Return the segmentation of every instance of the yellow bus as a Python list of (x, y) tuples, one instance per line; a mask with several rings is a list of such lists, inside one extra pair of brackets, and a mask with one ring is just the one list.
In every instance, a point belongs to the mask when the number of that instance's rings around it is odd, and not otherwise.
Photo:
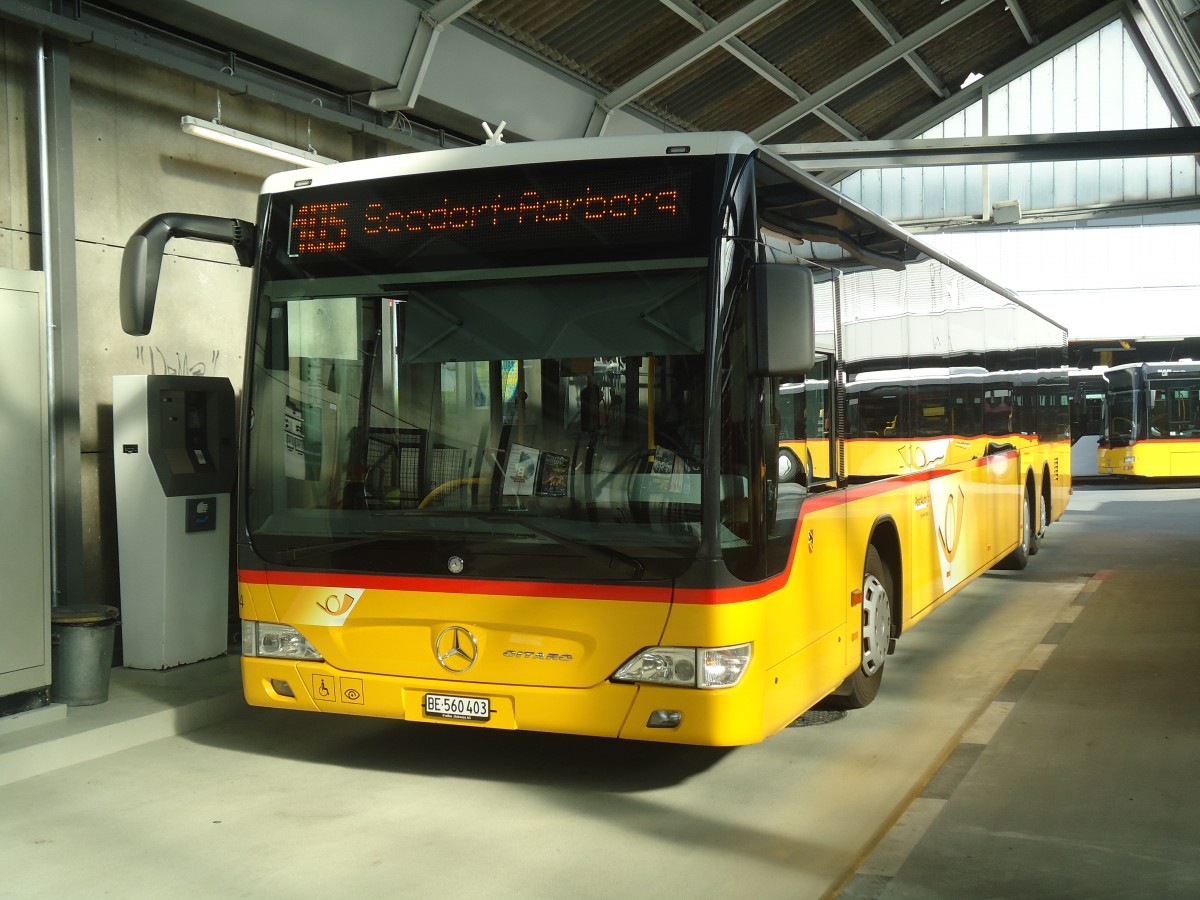
[(1090, 478), (1100, 476), (1100, 443), (1104, 428), (1104, 414), (1108, 384), (1105, 375), (1105, 366), (1084, 370), (1072, 369), (1069, 375), (1071, 401), (1072, 479)]
[(1127, 476), (1146, 479), (1200, 476), (1200, 363), (1181, 361), (1157, 363), (1139, 363), (1111, 367), (1106, 371), (1105, 422), (1098, 453), (1100, 474)]
[[(816, 705), (860, 708), (874, 699), (897, 638), (976, 576), (1006, 559), (1024, 566), (1036, 537), (1042, 476), (1012, 433), (901, 473), (856, 473), (846, 459), (848, 386), (868, 371), (954, 366), (1063, 372), (1065, 331), (1005, 292), (739, 134), (715, 133), (537, 142), (419, 153), (277, 174), (264, 182), (256, 223), (174, 214), (152, 219), (130, 239), (123, 264), (122, 322), (130, 334), (149, 331), (161, 252), (171, 236), (227, 241), (253, 270), (236, 540), (245, 699), (256, 706), (477, 728), (518, 729), (704, 745), (740, 745), (764, 740)], [(784, 409), (812, 411), (803, 427), (806, 478), (780, 481)]]
[(1019, 452), (1021, 470), (1033, 497), (1030, 554), (1035, 553), (1048, 525), (1059, 518), (1069, 499), (1072, 471), (1070, 460), (1070, 408), (1062, 368), (1046, 370), (994, 370), (963, 366), (862, 373), (847, 386), (847, 417), (844, 442), (848, 477), (862, 481), (916, 473), (983, 457), (1005, 443)]
[[(1022, 468), (1038, 501), (1031, 511), (1039, 517), (1031, 525), (1031, 553), (1035, 553), (1048, 525), (1059, 518), (1069, 498), (1071, 480), (1076, 474), (1070, 445), (1071, 409), (1061, 369), (1042, 371), (988, 371), (980, 367), (954, 367), (937, 369), (865, 372), (846, 386), (846, 424), (842, 447), (847, 477), (860, 482), (914, 473), (984, 456), (995, 443), (1008, 442), (1021, 452)], [(828, 427), (810, 399), (806, 408), (797, 407), (804, 385), (782, 385), (783, 428), (778, 473), (781, 482), (823, 480), (828, 469)], [(804, 435), (808, 418), (817, 415), (815, 429)]]

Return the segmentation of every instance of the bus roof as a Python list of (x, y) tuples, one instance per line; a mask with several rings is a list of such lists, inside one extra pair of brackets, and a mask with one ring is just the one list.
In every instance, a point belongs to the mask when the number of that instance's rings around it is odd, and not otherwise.
[(610, 137), (598, 137), (483, 145), (471, 147), (416, 152), (286, 171), (268, 176), (260, 193), (268, 194), (295, 189), (397, 176), (540, 163), (680, 155), (700, 156), (747, 155), (760, 146), (747, 135), (736, 132), (712, 132)]
[(1175, 361), (1151, 362), (1142, 362), (1128, 363), (1110, 367), (1106, 370), (1107, 372), (1137, 370), (1146, 371), (1156, 375), (1181, 374), (1187, 374), (1200, 373), (1200, 364), (1190, 359), (1183, 359)]

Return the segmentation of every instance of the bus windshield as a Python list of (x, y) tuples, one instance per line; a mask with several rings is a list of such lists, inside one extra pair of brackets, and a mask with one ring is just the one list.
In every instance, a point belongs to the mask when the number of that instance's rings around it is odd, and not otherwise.
[(1135, 439), (1146, 436), (1138, 433), (1139, 412), (1137, 403), (1136, 372), (1131, 369), (1110, 369), (1107, 376), (1109, 384), (1105, 414), (1105, 439), (1109, 446), (1116, 447), (1129, 446)]
[(535, 554), (544, 573), (560, 560), (559, 578), (580, 574), (581, 554), (592, 578), (666, 574), (692, 555), (698, 541), (706, 268), (607, 273), (570, 276), (503, 278), (391, 285), (387, 295), (365, 290), (338, 297), (305, 295), (315, 284), (302, 278), (268, 283), (263, 296), (264, 339), (256, 349), (251, 463), (255, 488), (249, 507), (252, 538), (266, 558), (283, 563), (330, 555), (388, 571), (445, 570), (446, 560), (473, 543), (471, 558), (479, 574), (529, 573), (520, 555)]

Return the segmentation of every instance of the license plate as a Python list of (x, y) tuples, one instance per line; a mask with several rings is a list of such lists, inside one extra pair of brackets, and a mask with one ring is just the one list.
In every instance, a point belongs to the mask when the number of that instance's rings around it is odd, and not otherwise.
[(425, 694), (423, 704), (424, 715), (431, 717), (475, 721), (489, 721), (491, 712), (489, 698), (467, 697), (436, 694)]

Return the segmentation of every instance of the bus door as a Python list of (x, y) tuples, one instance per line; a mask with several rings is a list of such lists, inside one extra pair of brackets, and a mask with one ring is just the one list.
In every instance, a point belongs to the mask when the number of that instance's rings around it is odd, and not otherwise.
[(799, 590), (793, 594), (806, 604), (803, 614), (793, 625), (803, 647), (812, 646), (844, 625), (851, 607), (841, 600), (846, 595), (834, 586), (844, 585), (847, 569), (846, 552), (847, 548), (845, 495), (839, 488), (837, 457), (838, 445), (834, 438), (834, 421), (836, 378), (833, 357), (819, 353), (815, 367), (805, 376), (803, 395), (795, 403), (803, 408), (798, 428), (804, 436), (807, 477), (801, 508), (793, 577)]

